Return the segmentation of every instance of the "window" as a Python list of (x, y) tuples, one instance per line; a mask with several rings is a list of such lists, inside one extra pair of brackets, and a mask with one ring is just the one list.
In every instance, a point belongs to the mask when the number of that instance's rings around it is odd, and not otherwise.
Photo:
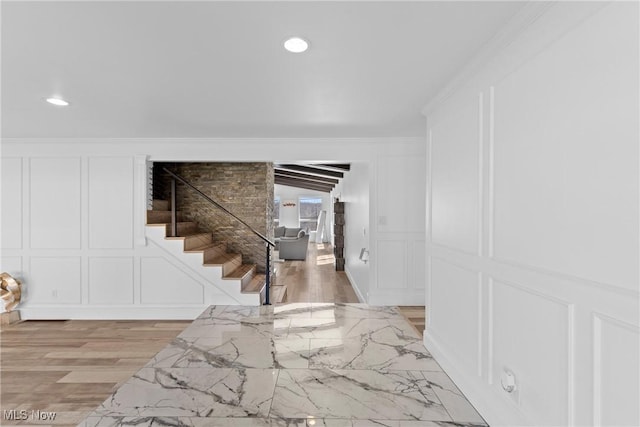
[(318, 217), (322, 209), (322, 198), (302, 197), (299, 200), (299, 215), (300, 227), (308, 232), (316, 230)]
[(279, 225), (279, 219), (280, 197), (275, 197), (274, 201), (273, 218), (274, 223), (274, 227), (278, 227)]

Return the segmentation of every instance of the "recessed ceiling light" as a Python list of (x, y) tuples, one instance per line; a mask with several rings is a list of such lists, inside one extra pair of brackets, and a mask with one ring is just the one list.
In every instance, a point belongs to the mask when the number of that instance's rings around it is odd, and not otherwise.
[(68, 106), (69, 104), (70, 103), (62, 99), (53, 97), (49, 97), (51, 98), (47, 98), (46, 101), (51, 104), (58, 106)]
[(287, 51), (294, 53), (302, 53), (308, 49), (308, 42), (301, 38), (297, 37), (292, 37), (284, 42), (284, 46)]

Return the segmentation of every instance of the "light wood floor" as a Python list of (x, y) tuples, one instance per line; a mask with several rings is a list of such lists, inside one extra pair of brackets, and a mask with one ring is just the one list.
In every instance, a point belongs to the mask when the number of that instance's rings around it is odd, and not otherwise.
[(30, 410), (53, 411), (57, 413), (54, 425), (76, 425), (110, 395), (120, 383), (128, 379), (186, 327), (191, 321), (31, 321), (1, 326), (0, 332), (0, 425), (34, 424), (33, 419), (20, 422), (4, 419), (4, 410)]
[(288, 288), (284, 302), (332, 302), (355, 303), (359, 301), (345, 273), (335, 271), (333, 250), (331, 245), (311, 243), (308, 248), (307, 259), (303, 261), (286, 261), (275, 264), (276, 272), (275, 285), (284, 285)]
[[(29, 321), (0, 327), (0, 410), (28, 410), (55, 411), (58, 415), (53, 423), (40, 425), (74, 426), (108, 397), (119, 385), (142, 367), (188, 325), (190, 321)], [(310, 244), (307, 260), (276, 263), (278, 284), (287, 286), (287, 302), (359, 302), (344, 272), (336, 272), (333, 265), (332, 248), (328, 245)], [(424, 307), (401, 307), (402, 312), (421, 335), (424, 328)], [(0, 411), (0, 425), (32, 425), (34, 420), (14, 421), (3, 419)]]

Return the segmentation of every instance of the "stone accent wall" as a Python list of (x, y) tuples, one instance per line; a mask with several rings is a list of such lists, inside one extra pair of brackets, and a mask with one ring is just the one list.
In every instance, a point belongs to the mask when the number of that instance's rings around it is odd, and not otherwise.
[[(169, 198), (170, 181), (165, 174), (161, 173), (162, 167), (169, 165), (171, 169), (272, 241), (274, 236), (273, 217), (274, 189), (274, 172), (273, 163), (256, 163), (154, 163), (154, 194), (165, 199)], [(225, 213), (213, 206), (199, 195), (178, 182), (176, 204), (179, 211), (183, 212), (185, 219), (198, 223), (202, 231), (211, 231), (215, 241), (226, 241), (228, 245), (228, 252), (242, 253), (244, 263), (258, 264), (258, 271), (264, 273), (266, 251), (264, 242), (246, 227)]]

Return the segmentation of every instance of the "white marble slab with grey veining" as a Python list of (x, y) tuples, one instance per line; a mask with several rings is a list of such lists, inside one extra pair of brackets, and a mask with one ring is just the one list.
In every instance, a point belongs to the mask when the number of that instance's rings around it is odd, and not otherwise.
[(125, 383), (80, 425), (84, 427), (135, 426), (176, 426), (197, 427), (206, 426), (269, 427), (292, 426), (363, 427), (376, 426), (399, 427), (469, 427), (486, 425), (481, 417), (426, 350), (420, 337), (395, 307), (370, 307), (363, 304), (292, 303), (272, 306), (211, 306)]
[(266, 369), (194, 368), (143, 368), (125, 383), (91, 415), (95, 416), (200, 417), (267, 417), (268, 415), (278, 374), (278, 370)]
[(374, 336), (365, 335), (358, 338), (326, 339), (310, 339), (309, 368), (351, 369), (398, 370), (438, 371), (441, 369), (419, 340), (408, 340), (402, 343), (395, 340), (386, 341), (382, 338), (378, 338)]
[(394, 420), (432, 420), (451, 421), (450, 417), (421, 373), (416, 371), (398, 371), (382, 372), (371, 370), (340, 370), (319, 369), (315, 370), (281, 370), (272, 403), (271, 414), (284, 418), (293, 418), (309, 416), (320, 418), (389, 419)]

